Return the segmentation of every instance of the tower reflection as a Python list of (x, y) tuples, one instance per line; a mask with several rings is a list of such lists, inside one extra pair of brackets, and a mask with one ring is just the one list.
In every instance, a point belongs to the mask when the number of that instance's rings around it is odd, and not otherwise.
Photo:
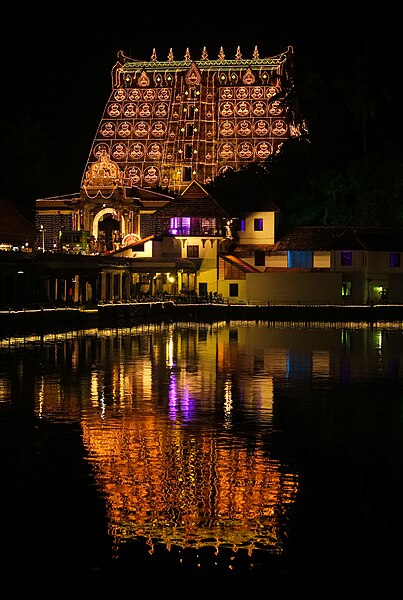
[[(270, 445), (273, 403), (273, 376), (286, 366), (286, 350), (267, 345), (267, 327), (260, 330), (253, 326), (220, 323), (211, 325), (182, 324), (115, 331), (105, 331), (60, 340), (53, 350), (54, 373), (44, 373), (37, 383), (37, 414), (43, 418), (80, 419), (83, 440), (98, 486), (107, 506), (109, 527), (117, 553), (121, 544), (135, 538), (144, 540), (150, 553), (157, 543), (165, 547), (230, 549), (246, 551), (250, 557), (255, 549), (281, 554), (285, 535), (283, 516), (287, 506), (293, 502), (298, 490), (298, 475), (271, 456)], [(69, 366), (71, 377), (66, 386), (63, 381), (63, 366)]]

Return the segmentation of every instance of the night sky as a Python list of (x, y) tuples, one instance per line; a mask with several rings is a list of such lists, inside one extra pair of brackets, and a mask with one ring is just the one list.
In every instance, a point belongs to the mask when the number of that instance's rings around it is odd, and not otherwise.
[(2, 41), (1, 147), (3, 155), (9, 152), (10, 139), (5, 127), (7, 123), (35, 123), (43, 136), (48, 140), (50, 149), (45, 176), (39, 168), (29, 191), (34, 198), (78, 192), (81, 178), (96, 130), (111, 89), (111, 71), (120, 50), (135, 59), (149, 59), (154, 47), (158, 58), (165, 60), (172, 46), (175, 59), (181, 59), (189, 46), (192, 58), (199, 59), (205, 45), (210, 58), (216, 58), (222, 45), (227, 58), (233, 58), (239, 45), (244, 58), (251, 56), (256, 45), (261, 56), (277, 55), (293, 45), (297, 65), (302, 64), (300, 84), (310, 103), (307, 117), (312, 118), (314, 141), (331, 160), (346, 151), (351, 152), (355, 142), (349, 139), (349, 120), (343, 114), (339, 99), (333, 103), (329, 87), (357, 65), (355, 52), (364, 45), (373, 58), (373, 85), (386, 87), (391, 102), (381, 113), (384, 135), (396, 141), (400, 139), (402, 120), (397, 109), (401, 104), (402, 93), (399, 83), (402, 72), (400, 38), (396, 8), (387, 9), (389, 4), (374, 7), (371, 12), (351, 15), (351, 3), (340, 3), (317, 10), (317, 6), (299, 2), (295, 8), (291, 3), (242, 3), (235, 8), (228, 4), (199, 4), (163, 3), (116, 3), (104, 4), (83, 2), (80, 7), (74, 3), (59, 4), (50, 12), (46, 5), (32, 4), (25, 8), (15, 4), (7, 7), (3, 18)]

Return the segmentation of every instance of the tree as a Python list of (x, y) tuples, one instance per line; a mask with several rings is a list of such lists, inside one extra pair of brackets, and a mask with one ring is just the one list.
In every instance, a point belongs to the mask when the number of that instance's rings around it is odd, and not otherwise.
[[(342, 103), (350, 114), (359, 134), (362, 152), (366, 154), (370, 148), (374, 149), (382, 140), (382, 128), (379, 124), (383, 123), (382, 113), (387, 105), (391, 103), (393, 89), (397, 89), (401, 81), (395, 80), (395, 74), (390, 65), (394, 63), (389, 55), (380, 48), (362, 44), (350, 54), (346, 62), (346, 68), (333, 81), (333, 88), (339, 95)], [(373, 137), (369, 136), (372, 130)], [(344, 127), (349, 127), (347, 122)]]

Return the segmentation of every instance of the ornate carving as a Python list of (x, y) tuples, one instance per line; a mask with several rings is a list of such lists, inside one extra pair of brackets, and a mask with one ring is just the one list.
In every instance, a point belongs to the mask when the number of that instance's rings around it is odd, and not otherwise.
[(186, 75), (185, 80), (188, 85), (199, 85), (201, 80), (201, 76), (200, 72), (196, 66), (193, 62), (189, 70)]
[(140, 87), (148, 87), (150, 84), (150, 80), (145, 71), (143, 71), (140, 76), (137, 82)]
[(251, 58), (244, 58), (238, 45), (234, 58), (226, 58), (222, 46), (216, 59), (209, 59), (206, 46), (202, 50), (200, 59), (192, 60), (188, 47), (183, 59), (175, 60), (171, 47), (166, 58), (159, 61), (154, 48), (149, 60), (131, 59), (120, 52), (114, 70), (114, 84), (96, 135), (83, 178), (87, 182), (87, 168), (103, 151), (113, 159), (133, 185), (152, 186), (163, 183), (172, 191), (177, 192), (184, 188), (193, 177), (202, 183), (213, 180), (225, 167), (235, 170), (254, 160), (261, 161), (277, 151), (285, 137), (301, 135), (299, 129), (284, 120), (285, 111), (278, 102), (271, 102), (272, 97), (281, 91), (284, 77), (288, 78), (288, 71), (285, 67), (290, 56), (291, 50), (269, 58), (260, 58), (256, 45)]
[(115, 187), (122, 183), (122, 174), (117, 164), (111, 160), (106, 151), (102, 151), (98, 160), (98, 161), (89, 166), (86, 175), (84, 185), (86, 187), (98, 188), (103, 187)]

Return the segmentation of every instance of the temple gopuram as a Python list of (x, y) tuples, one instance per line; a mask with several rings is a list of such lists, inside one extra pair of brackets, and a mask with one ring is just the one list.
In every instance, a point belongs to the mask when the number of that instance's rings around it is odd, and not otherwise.
[[(293, 50), (290, 45), (284, 53), (267, 58), (261, 58), (256, 45), (251, 57), (243, 57), (239, 46), (233, 58), (227, 58), (222, 47), (216, 59), (210, 59), (205, 47), (199, 59), (193, 59), (188, 48), (182, 60), (175, 59), (171, 48), (165, 60), (158, 60), (155, 48), (148, 61), (131, 59), (120, 50), (111, 72), (112, 88), (93, 140), (83, 172), (79, 191), (69, 195), (36, 199), (36, 225), (42, 234), (36, 245), (44, 251), (95, 254), (109, 254), (154, 234), (177, 234), (179, 230), (194, 235), (229, 236), (223, 232), (227, 218), (223, 211), (219, 214), (205, 190), (191, 185), (207, 185), (229, 169), (235, 171), (253, 162), (264, 162), (270, 155), (278, 153), (286, 138), (300, 135), (299, 127), (290, 120), (289, 108), (282, 97), (291, 87)], [(171, 214), (179, 206), (171, 203), (180, 197), (187, 205), (177, 214)], [(164, 208), (170, 205), (170, 222), (166, 224)]]
[(256, 46), (252, 57), (244, 58), (239, 47), (234, 58), (227, 58), (222, 47), (216, 59), (210, 59), (205, 47), (199, 59), (193, 59), (188, 48), (182, 60), (175, 59), (171, 48), (166, 60), (158, 60), (155, 49), (149, 61), (131, 59), (120, 51), (112, 71), (112, 90), (97, 130), (84, 171), (82, 186), (83, 191), (93, 183), (91, 167), (102, 157), (107, 157), (117, 166), (127, 187), (162, 188), (174, 194), (180, 193), (193, 179), (206, 185), (228, 169), (237, 170), (248, 163), (264, 160), (279, 150), (284, 140), (299, 133), (286, 119), (286, 110), (279, 101), (273, 99), (281, 90), (281, 79), (287, 75), (286, 65), (293, 54), (292, 46), (280, 55), (262, 59)]

